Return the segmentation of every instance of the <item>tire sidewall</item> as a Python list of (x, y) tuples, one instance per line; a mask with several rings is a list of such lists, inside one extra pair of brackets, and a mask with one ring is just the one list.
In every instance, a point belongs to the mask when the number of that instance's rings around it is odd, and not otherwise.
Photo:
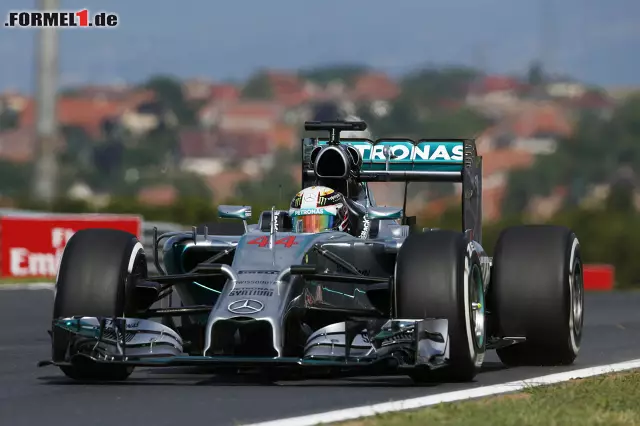
[[(56, 279), (53, 319), (75, 316), (102, 317), (111, 315), (128, 317), (135, 313), (135, 302), (134, 295), (136, 280), (132, 278), (132, 272), (143, 278), (147, 277), (146, 256), (142, 245), (135, 235), (111, 229), (85, 229), (74, 234), (65, 246)], [(62, 371), (69, 377), (80, 380), (125, 380), (132, 372), (135, 367), (120, 365), (81, 365), (61, 366)], [(52, 358), (56, 361), (66, 361), (68, 356), (74, 356), (73, 350), (67, 355), (67, 350), (74, 341), (68, 333), (54, 328), (52, 332)]]
[[(132, 234), (130, 240), (121, 246), (122, 254), (119, 263), (119, 271), (116, 291), (112, 300), (114, 313), (119, 316), (131, 314), (132, 307), (135, 303), (132, 299), (135, 282), (131, 278), (132, 269), (138, 268), (144, 263), (142, 274), (146, 279), (147, 275), (146, 257), (142, 243)], [(74, 269), (75, 255), (83, 250), (82, 242), (73, 239), (84, 231), (79, 231), (71, 238), (65, 247), (56, 280), (54, 299), (53, 319), (71, 316), (96, 316), (89, 312), (68, 312), (63, 300), (68, 292), (73, 292), (73, 282), (77, 280)]]
[[(525, 342), (497, 349), (498, 356), (506, 365), (570, 365), (579, 353), (584, 331), (584, 300), (583, 267), (579, 240), (570, 229), (559, 226), (535, 226), (530, 225), (504, 230), (497, 243), (492, 271), (492, 310), (496, 315), (494, 326), (498, 332), (497, 337), (513, 336), (526, 338)], [(581, 309), (574, 316), (574, 300), (579, 302)], [(579, 320), (580, 326), (577, 334), (573, 324)]]
[[(568, 307), (568, 344), (571, 351), (575, 357), (579, 353), (582, 339), (582, 332), (584, 324), (584, 288), (582, 278), (583, 270), (579, 239), (572, 232), (569, 237), (568, 254), (568, 271), (566, 281), (569, 288), (567, 305)], [(574, 324), (578, 319), (574, 317), (574, 307), (573, 301), (578, 296), (582, 309), (579, 320), (581, 321), (580, 333), (576, 335)], [(574, 280), (580, 279), (579, 287), (580, 295), (575, 294), (575, 290)], [(580, 276), (576, 276), (576, 268), (580, 269)]]
[[(475, 335), (475, 330), (472, 329), (471, 316), (472, 312), (471, 307), (471, 286), (474, 285), (478, 286), (479, 293), (483, 311), (486, 304), (484, 294), (484, 288), (478, 255), (474, 248), (473, 242), (468, 242), (465, 249), (463, 261), (462, 282), (462, 297), (459, 297), (462, 312), (464, 328), (464, 335), (466, 338), (466, 351), (469, 361), (473, 364), (475, 368), (480, 368), (484, 361), (486, 346), (486, 314), (484, 318), (482, 344), (478, 345)], [(480, 283), (476, 282), (473, 278), (474, 268), (478, 268)]]
[(466, 239), (462, 233), (451, 231), (432, 231), (407, 237), (398, 254), (393, 291), (391, 296), (396, 318), (435, 318), (448, 319), (448, 366), (439, 373), (431, 372), (442, 380), (471, 381), (484, 361), (486, 342), (486, 317), (483, 326), (483, 338), (478, 345), (475, 338), (475, 327), (472, 327), (472, 297), (471, 286), (474, 282), (472, 275), (474, 268), (478, 268), (478, 281), (476, 286), (484, 297), (480, 259), (476, 244)]
[[(136, 238), (134, 238), (128, 255), (124, 255), (121, 281), (122, 285), (120, 285), (117, 306), (122, 307), (122, 316), (130, 316), (136, 312), (136, 306), (135, 293), (136, 281), (134, 278), (134, 273), (141, 274), (141, 278), (147, 278), (148, 274), (146, 257), (142, 243)], [(121, 293), (122, 299), (119, 298)]]

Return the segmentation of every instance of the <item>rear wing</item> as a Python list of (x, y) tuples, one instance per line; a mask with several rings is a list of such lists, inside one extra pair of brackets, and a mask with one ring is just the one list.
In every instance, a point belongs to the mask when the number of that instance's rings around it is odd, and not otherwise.
[[(363, 182), (449, 182), (462, 183), (462, 229), (472, 231), (472, 240), (482, 243), (482, 156), (477, 155), (475, 139), (421, 140), (416, 142), (406, 139), (391, 139), (387, 138), (374, 141), (363, 139), (341, 139), (339, 144), (351, 146), (361, 153), (362, 163), (356, 181)], [(317, 139), (307, 138), (302, 140), (302, 181), (303, 187), (311, 186), (317, 179), (310, 156), (314, 148), (328, 144), (328, 139)], [(385, 149), (387, 145), (396, 158), (385, 158)]]
[(324, 176), (318, 176), (316, 169), (322, 152), (332, 149), (336, 152), (346, 152), (330, 158), (343, 158), (351, 166), (342, 176), (349, 181), (360, 182), (449, 182), (462, 184), (462, 230), (471, 233), (471, 239), (481, 243), (482, 239), (482, 157), (477, 154), (475, 139), (422, 139), (415, 141), (404, 138), (386, 138), (377, 140), (348, 138), (343, 139), (339, 137), (340, 131), (366, 129), (366, 122), (305, 122), (305, 129), (313, 131), (326, 130), (330, 131), (330, 138), (302, 138), (302, 184), (303, 188), (322, 180)]
[[(340, 144), (354, 149), (358, 151), (361, 161), (356, 179), (361, 182), (389, 181), (394, 182), (437, 182), (462, 182), (465, 165), (472, 163), (478, 158), (474, 139), (424, 139), (417, 141), (406, 139), (395, 139), (387, 138), (374, 141), (367, 139), (340, 139)], [(329, 139), (318, 139), (308, 138), (303, 140), (303, 172), (307, 178), (314, 178), (315, 174), (310, 156), (315, 147), (328, 145)]]

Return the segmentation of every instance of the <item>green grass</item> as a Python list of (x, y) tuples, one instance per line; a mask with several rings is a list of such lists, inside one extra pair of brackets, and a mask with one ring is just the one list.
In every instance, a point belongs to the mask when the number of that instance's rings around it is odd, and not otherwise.
[(10, 278), (0, 277), (0, 285), (5, 284), (17, 284), (40, 283), (54, 283), (55, 279), (48, 278), (42, 277), (44, 278), (31, 278), (33, 277), (25, 278)]
[(489, 424), (493, 426), (508, 425), (530, 425), (553, 426), (575, 425), (586, 426), (595, 425), (620, 426), (640, 425), (640, 371), (636, 370), (631, 372), (599, 376), (592, 378), (572, 381), (557, 385), (532, 388), (516, 393), (462, 402), (443, 404), (419, 410), (408, 412), (393, 413), (335, 424), (342, 426), (374, 426), (471, 425)]

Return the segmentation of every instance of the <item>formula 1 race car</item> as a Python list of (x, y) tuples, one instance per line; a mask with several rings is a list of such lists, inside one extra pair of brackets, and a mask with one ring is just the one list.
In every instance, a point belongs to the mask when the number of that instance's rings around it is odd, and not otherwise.
[[(474, 140), (340, 139), (340, 132), (366, 130), (365, 122), (306, 122), (306, 130), (331, 132), (329, 138), (305, 138), (302, 142), (302, 188), (323, 184), (344, 194), (357, 233), (334, 231), (307, 233), (296, 230), (288, 211), (272, 209), (260, 213), (257, 224), (249, 224), (250, 206), (218, 206), (219, 218), (242, 220), (244, 232), (209, 235), (207, 229), (154, 235), (153, 258), (159, 274), (151, 277), (147, 270), (147, 254), (134, 235), (106, 228), (77, 231), (66, 245), (57, 276), (52, 331), (52, 359), (39, 365), (56, 365), (69, 377), (82, 380), (124, 380), (136, 367), (205, 366), (232, 374), (254, 370), (275, 377), (290, 372), (329, 375), (409, 375), (416, 381), (444, 380), (471, 381), (483, 363), (486, 349), (495, 349), (505, 365), (556, 365), (572, 363), (579, 352), (583, 320), (583, 280), (579, 241), (571, 230), (557, 226), (517, 226), (503, 230), (490, 258), (482, 246), (482, 157), (477, 154)], [(403, 208), (377, 206), (368, 182), (404, 182), (412, 182), (461, 182), (462, 230), (416, 229), (415, 218), (407, 217)], [(153, 307), (175, 290), (181, 306)]]

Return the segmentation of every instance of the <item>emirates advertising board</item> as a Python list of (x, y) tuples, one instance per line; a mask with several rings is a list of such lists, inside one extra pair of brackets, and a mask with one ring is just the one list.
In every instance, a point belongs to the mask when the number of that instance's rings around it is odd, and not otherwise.
[(109, 228), (129, 232), (141, 239), (142, 227), (142, 220), (139, 216), (101, 215), (49, 215), (45, 216), (5, 216), (0, 218), (1, 271), (4, 278), (55, 278), (57, 273), (64, 248), (67, 242), (76, 231), (91, 228)]

